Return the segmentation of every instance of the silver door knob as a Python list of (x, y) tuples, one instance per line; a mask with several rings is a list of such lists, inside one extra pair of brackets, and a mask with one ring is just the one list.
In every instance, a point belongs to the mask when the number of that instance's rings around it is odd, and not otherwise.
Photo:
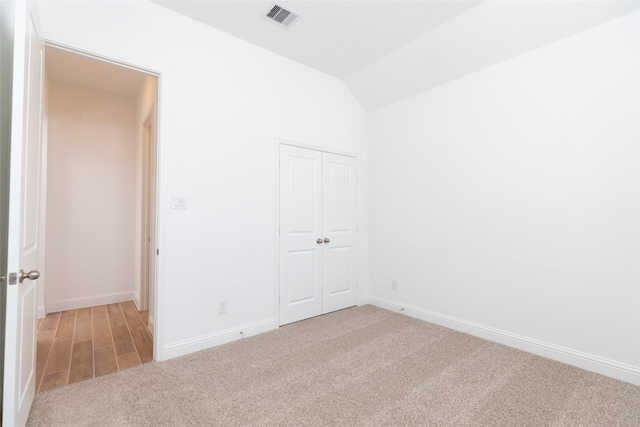
[(31, 272), (26, 273), (21, 269), (18, 277), (19, 283), (22, 283), (25, 279), (34, 280), (39, 279), (40, 275), (39, 271), (35, 270), (29, 271)]
[(324, 243), (328, 244), (329, 242), (330, 244), (330, 239), (328, 238), (324, 238)]
[(316, 240), (317, 244), (321, 244), (323, 243), (323, 239), (321, 238), (319, 238)]

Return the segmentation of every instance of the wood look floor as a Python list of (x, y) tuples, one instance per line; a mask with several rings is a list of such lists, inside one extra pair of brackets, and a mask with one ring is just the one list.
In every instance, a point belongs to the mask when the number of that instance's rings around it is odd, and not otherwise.
[(152, 361), (153, 355), (153, 340), (147, 329), (148, 312), (138, 312), (133, 302), (119, 303), (53, 313), (38, 321), (36, 373), (36, 388), (38, 393), (122, 370)]

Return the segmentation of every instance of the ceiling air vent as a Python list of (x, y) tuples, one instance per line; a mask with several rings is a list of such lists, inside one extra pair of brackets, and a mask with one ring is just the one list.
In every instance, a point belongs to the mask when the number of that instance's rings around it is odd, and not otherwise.
[(299, 20), (300, 15), (291, 11), (286, 9), (278, 4), (274, 4), (266, 13), (265, 18), (286, 28), (290, 28), (293, 24)]

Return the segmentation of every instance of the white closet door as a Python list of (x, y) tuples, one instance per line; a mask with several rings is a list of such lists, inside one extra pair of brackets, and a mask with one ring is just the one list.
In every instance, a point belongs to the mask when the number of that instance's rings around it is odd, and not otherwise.
[(335, 154), (323, 153), (323, 235), (325, 243), (323, 247), (323, 314), (349, 307), (357, 304), (357, 260), (356, 185), (356, 171), (357, 159)]
[(280, 255), (280, 324), (282, 325), (322, 314), (322, 252), (324, 243), (317, 243), (317, 239), (322, 238), (322, 154), (317, 151), (282, 145), (280, 149)]

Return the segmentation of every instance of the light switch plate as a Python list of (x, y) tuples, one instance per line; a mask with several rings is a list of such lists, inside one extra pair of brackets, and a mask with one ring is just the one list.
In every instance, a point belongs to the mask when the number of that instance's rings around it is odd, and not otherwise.
[(186, 210), (187, 208), (187, 200), (186, 196), (171, 196), (171, 209), (178, 210)]

